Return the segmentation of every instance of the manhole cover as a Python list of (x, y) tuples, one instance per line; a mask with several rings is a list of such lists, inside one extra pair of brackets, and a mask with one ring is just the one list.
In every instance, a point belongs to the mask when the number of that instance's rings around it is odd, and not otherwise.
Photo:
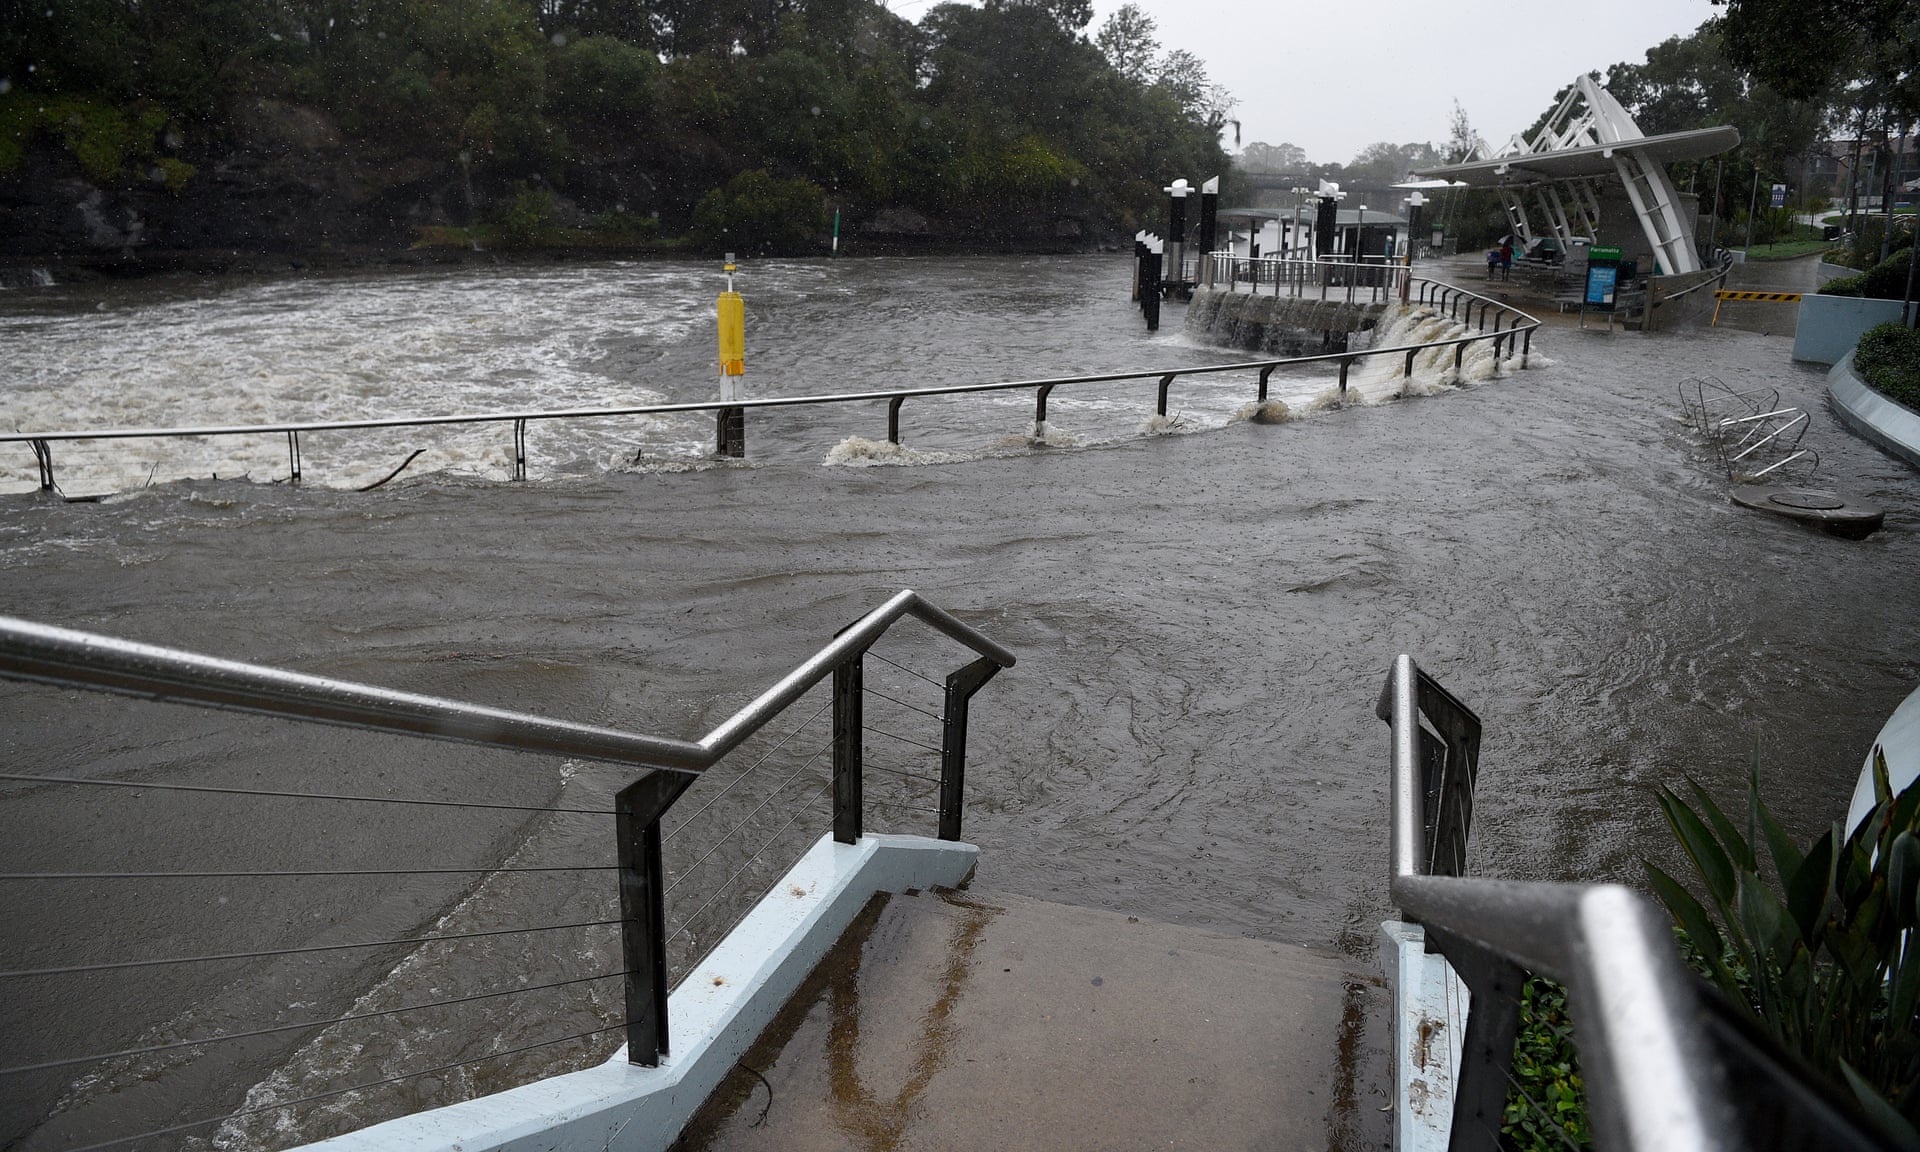
[(1845, 507), (1845, 501), (1826, 494), (1802, 491), (1787, 491), (1774, 493), (1769, 496), (1770, 501), (1786, 507), (1809, 510), (1837, 510)]

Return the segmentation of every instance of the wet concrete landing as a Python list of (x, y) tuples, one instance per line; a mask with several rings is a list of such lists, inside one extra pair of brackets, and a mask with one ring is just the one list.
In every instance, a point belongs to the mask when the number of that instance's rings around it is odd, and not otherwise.
[(1265, 941), (1214, 935), (1106, 912), (976, 891), (877, 897), (688, 1127), (680, 1151), (755, 1149), (857, 1150), (1014, 1149), (1381, 1149), (1388, 1145), (1387, 996), (1379, 978), (1353, 961)]

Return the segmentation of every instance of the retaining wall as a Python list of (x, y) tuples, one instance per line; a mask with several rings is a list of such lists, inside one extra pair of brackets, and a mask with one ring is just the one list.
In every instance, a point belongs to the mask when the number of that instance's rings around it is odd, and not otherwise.
[(1920, 469), (1920, 414), (1868, 387), (1853, 370), (1853, 354), (1849, 350), (1829, 372), (1829, 400), (1836, 414), (1857, 433), (1884, 450)]

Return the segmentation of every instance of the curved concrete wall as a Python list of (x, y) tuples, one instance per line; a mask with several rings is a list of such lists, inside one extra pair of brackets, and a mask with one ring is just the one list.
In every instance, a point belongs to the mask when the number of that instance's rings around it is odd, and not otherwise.
[(1849, 351), (1829, 372), (1829, 397), (1836, 414), (1861, 436), (1916, 468), (1920, 468), (1920, 414), (1870, 388), (1853, 372), (1853, 354)]
[(1833, 365), (1850, 353), (1863, 333), (1877, 324), (1900, 321), (1902, 309), (1902, 301), (1805, 294), (1800, 302), (1792, 356), (1794, 360)]

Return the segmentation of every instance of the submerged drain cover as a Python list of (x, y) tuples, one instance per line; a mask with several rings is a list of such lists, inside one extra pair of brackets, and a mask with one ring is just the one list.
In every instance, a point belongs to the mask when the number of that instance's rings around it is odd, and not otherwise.
[(1768, 498), (1772, 503), (1791, 508), (1811, 510), (1837, 510), (1845, 507), (1847, 502), (1829, 494), (1799, 490), (1792, 490), (1772, 493)]

